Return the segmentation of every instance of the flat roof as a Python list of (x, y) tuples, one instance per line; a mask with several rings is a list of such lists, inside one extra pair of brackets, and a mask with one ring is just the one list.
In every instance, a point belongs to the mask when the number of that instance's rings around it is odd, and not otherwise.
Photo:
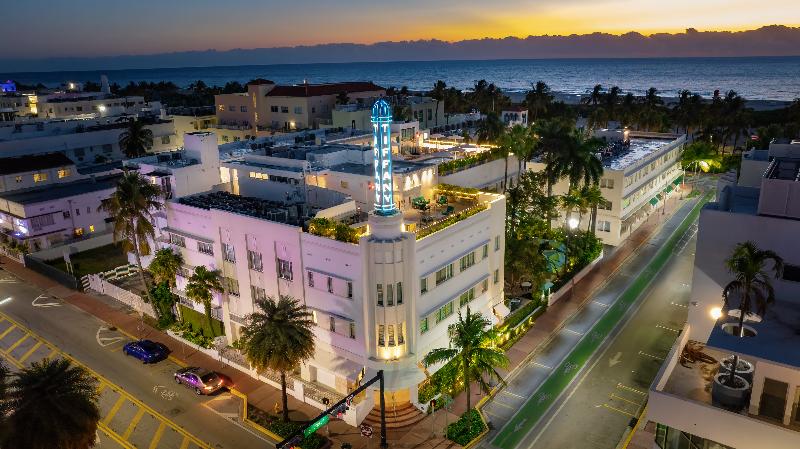
[(247, 167), (261, 168), (268, 169), (286, 171), (290, 172), (303, 173), (303, 167), (289, 166), (283, 166), (271, 164), (268, 164), (250, 161), (236, 160), (230, 160), (223, 162), (223, 164), (240, 165)]
[(629, 148), (621, 150), (618, 154), (603, 160), (603, 165), (608, 168), (614, 170), (623, 170), (658, 151), (667, 145), (674, 141), (674, 139), (666, 138), (649, 138), (631, 137)]
[[(372, 164), (343, 163), (326, 168), (332, 171), (337, 172), (369, 176), (374, 176), (374, 168)], [(397, 160), (393, 160), (392, 165), (392, 170), (393, 174), (402, 174), (424, 169), (430, 166), (426, 164), (420, 164)]]
[(61, 152), (48, 153), (5, 158), (0, 158), (0, 175), (5, 175), (28, 172), (47, 169), (74, 165), (74, 162)]
[(301, 220), (297, 213), (297, 206), (280, 203), (259, 198), (235, 195), (224, 191), (211, 191), (179, 198), (177, 202), (184, 205), (209, 210), (213, 209), (250, 216), (256, 218), (288, 224), (299, 225)]
[(38, 203), (50, 200), (64, 198), (83, 194), (115, 188), (118, 181), (123, 175), (120, 173), (100, 177), (84, 179), (67, 183), (51, 184), (46, 186), (17, 190), (0, 194), (0, 198), (4, 199), (10, 202), (24, 205)]

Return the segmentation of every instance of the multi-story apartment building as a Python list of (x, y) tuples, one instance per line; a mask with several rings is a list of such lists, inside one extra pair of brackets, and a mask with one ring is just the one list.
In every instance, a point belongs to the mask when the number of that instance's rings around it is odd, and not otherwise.
[(98, 118), (125, 115), (159, 115), (162, 108), (160, 102), (148, 102), (141, 96), (117, 96), (109, 93), (95, 92), (60, 92), (56, 93), (38, 96), (37, 110), (39, 118), (58, 119), (85, 118)]
[[(120, 160), (123, 156), (119, 143), (120, 135), (125, 131), (128, 125), (125, 121), (118, 121), (119, 117), (107, 117), (102, 119), (40, 120), (28, 122), (0, 123), (0, 157), (12, 157), (57, 152), (61, 152), (79, 165), (92, 164), (96, 161)], [(153, 132), (153, 152), (167, 151), (176, 147), (176, 138), (173, 121), (148, 116), (138, 118), (146, 123), (148, 128)]]
[[(183, 138), (185, 134), (197, 132), (203, 132), (216, 129), (217, 119), (213, 107), (201, 107), (199, 108), (177, 108), (170, 110), (167, 119), (172, 121), (175, 129), (176, 143), (177, 147), (184, 147), (184, 142)], [(223, 143), (219, 136), (219, 132), (217, 132), (218, 139), (218, 143)]]
[[(399, 404), (417, 401), (418, 384), (426, 378), (418, 363), (429, 350), (448, 345), (447, 328), (468, 307), (497, 323), (495, 308), (503, 303), (503, 273), (505, 198), (501, 195), (465, 191), (457, 194), (439, 192), (434, 185), (419, 192), (434, 203), (446, 195), (449, 208), (441, 207), (425, 214), (413, 209), (399, 210), (395, 184), (408, 182), (393, 166), (389, 140), (391, 111), (387, 103), (379, 100), (374, 107), (374, 145), (368, 149), (319, 147), (305, 151), (303, 158), (254, 157), (236, 164), (223, 162), (223, 181), (240, 180), (227, 191), (211, 191), (174, 199), (167, 203), (167, 225), (162, 241), (182, 253), (188, 268), (201, 265), (221, 270), (226, 291), (213, 299), (214, 315), (223, 322), (229, 341), (238, 339), (246, 316), (255, 311), (254, 300), (268, 296), (288, 295), (300, 300), (311, 310), (315, 324), (316, 353), (293, 377), (293, 381), (325, 389), (329, 398), (350, 392), (364, 375), (371, 376), (379, 369), (386, 370), (386, 402)], [(363, 186), (370, 197), (367, 222), (340, 179), (301, 189), (298, 197), (266, 188), (267, 181), (283, 182), (279, 169), (298, 183), (315, 175), (303, 173), (320, 158), (359, 158), (357, 176), (370, 178), (373, 187)], [(332, 234), (307, 224), (311, 217), (326, 218), (354, 227), (362, 234), (356, 239), (335, 239)], [(188, 270), (183, 270), (176, 281), (179, 296), (186, 285)], [(190, 300), (181, 300), (185, 307), (199, 307)], [(368, 395), (368, 411), (374, 398)], [(313, 190), (328, 191), (322, 196)], [(293, 163), (297, 170), (287, 170)]]
[[(788, 449), (800, 447), (800, 339), (797, 332), (800, 326), (800, 246), (796, 237), (800, 231), (800, 144), (795, 143), (791, 148), (771, 148), (770, 152), (783, 153), (770, 158), (767, 170), (762, 172), (760, 186), (739, 183), (734, 172), (719, 181), (716, 202), (707, 204), (700, 215), (688, 320), (649, 391), (647, 419), (656, 423), (656, 446), (663, 449), (684, 448)], [(746, 315), (744, 338), (731, 330), (738, 327), (738, 297), (734, 297), (730, 308), (723, 308), (722, 290), (734, 278), (724, 264), (737, 243), (752, 241), (761, 249), (774, 251), (784, 260), (785, 268), (780, 278), (771, 280), (776, 298), (764, 316)], [(745, 381), (736, 392), (719, 389), (714, 375), (720, 368), (720, 363), (734, 354), (744, 360), (739, 373)], [(702, 352), (717, 361), (681, 362), (687, 346), (701, 344)], [(741, 173), (749, 171), (746, 165), (761, 162), (744, 159)], [(765, 268), (769, 277), (774, 275), (769, 262)]]
[[(683, 178), (683, 172), (680, 166), (680, 156), (686, 140), (684, 135), (637, 132), (625, 130), (602, 130), (595, 133), (596, 137), (605, 139), (608, 143), (598, 154), (603, 163), (604, 173), (598, 184), (607, 203), (598, 208), (596, 227), (596, 235), (602, 239), (605, 244), (616, 246), (623, 242), (650, 214), (656, 212), (663, 205), (666, 198), (680, 188)], [(560, 217), (561, 223), (568, 221), (577, 228), (587, 229), (591, 214), (582, 214), (578, 211), (572, 211), (569, 217)], [(554, 193), (559, 194), (567, 193), (568, 180), (562, 180), (554, 186)], [(545, 165), (539, 161), (527, 165), (533, 170), (543, 170)]]
[(291, 130), (311, 128), (318, 128), (321, 123), (330, 123), (332, 112), (339, 96), (344, 94), (351, 101), (365, 100), (385, 95), (385, 89), (370, 82), (351, 82), (320, 84), (278, 85), (268, 80), (256, 80), (248, 84), (246, 93), (223, 94), (214, 96), (219, 128), (233, 127), (243, 130), (249, 130), (251, 136), (256, 136), (259, 130)]
[(0, 158), (0, 192), (5, 192), (27, 188), (48, 186), (53, 184), (73, 181), (82, 177), (76, 167), (74, 162), (61, 153), (46, 153), (22, 157)]

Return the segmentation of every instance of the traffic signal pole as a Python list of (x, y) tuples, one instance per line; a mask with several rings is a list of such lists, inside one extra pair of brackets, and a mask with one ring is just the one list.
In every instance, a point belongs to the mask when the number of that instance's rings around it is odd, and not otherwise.
[(276, 444), (276, 449), (288, 449), (300, 443), (304, 437), (305, 431), (324, 419), (328, 418), (330, 414), (339, 411), (343, 408), (349, 406), (354, 397), (369, 387), (376, 382), (379, 382), (380, 390), (381, 440), (380, 447), (384, 449), (388, 448), (386, 437), (385, 406), (384, 391), (384, 370), (379, 370), (376, 376), (371, 379), (326, 410), (312, 420), (308, 422), (296, 431), (282, 441)]

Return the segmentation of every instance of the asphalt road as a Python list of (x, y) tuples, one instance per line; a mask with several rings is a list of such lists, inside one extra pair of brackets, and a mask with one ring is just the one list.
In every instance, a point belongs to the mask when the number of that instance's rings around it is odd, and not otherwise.
[[(638, 417), (646, 399), (646, 393), (664, 358), (671, 348), (686, 320), (691, 288), (689, 284), (693, 268), (696, 225), (691, 226), (676, 247), (673, 256), (659, 275), (658, 282), (653, 284), (630, 319), (606, 348), (593, 359), (591, 366), (566, 393), (565, 400), (555, 409), (543, 417), (520, 448), (545, 449), (614, 449), (622, 438), (632, 418)], [(580, 431), (576, 431), (576, 423), (580, 423)]]
[[(619, 328), (619, 323), (631, 315), (645, 293), (668, 283), (662, 271), (671, 259), (671, 249), (680, 247), (686, 243), (683, 237), (699, 210), (695, 208), (696, 200), (689, 200), (635, 253), (628, 259), (587, 304), (565, 323), (527, 364), (513, 374), (507, 385), (491, 400), (482, 409), (494, 428), (482, 443), (482, 447), (498, 447), (504, 449), (530, 447), (537, 437), (537, 429), (548, 422), (551, 414), (562, 405), (568, 392), (591, 365), (598, 350), (608, 345)], [(569, 420), (570, 435), (605, 431), (585, 427), (581, 421)], [(657, 367), (660, 362), (655, 354), (642, 350), (647, 356), (636, 354)], [(610, 362), (615, 368), (630, 357), (621, 355)], [(604, 401), (596, 408), (594, 403), (588, 407), (609, 410)], [(624, 400), (616, 398), (611, 407)], [(633, 388), (638, 391), (646, 391), (647, 381), (644, 388)], [(582, 447), (571, 443), (564, 447)], [(600, 410), (590, 410), (587, 414), (596, 413)], [(671, 341), (664, 346), (670, 348)]]
[(171, 360), (165, 360), (153, 365), (146, 365), (121, 353), (122, 345), (131, 340), (93, 316), (18, 280), (4, 270), (0, 273), (0, 354), (7, 364), (15, 369), (46, 357), (58, 356), (62, 351), (104, 378), (100, 384), (100, 406), (102, 417), (99, 434), (101, 448), (192, 449), (196, 448), (239, 449), (274, 447), (271, 443), (253, 430), (231, 420), (238, 402), (226, 392), (211, 396), (199, 396), (174, 382), (172, 375), (180, 366)]

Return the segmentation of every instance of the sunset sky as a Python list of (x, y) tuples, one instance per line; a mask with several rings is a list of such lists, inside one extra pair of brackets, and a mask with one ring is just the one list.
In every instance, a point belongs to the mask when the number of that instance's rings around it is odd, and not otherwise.
[(606, 32), (618, 34), (634, 30), (648, 35), (657, 32), (679, 32), (691, 27), (701, 30), (743, 30), (771, 24), (797, 26), (800, 22), (800, 0), (599, 0), (407, 0), (390, 2), (385, 0), (294, 0), (277, 2), (272, 0), (136, 0), (15, 0), (5, 7), (0, 39), (6, 44), (0, 48), (0, 58), (36, 58), (56, 56), (89, 56), (160, 53), (172, 51), (267, 47), (339, 42), (368, 43), (389, 40), (439, 39), (452, 41), (470, 38)]

